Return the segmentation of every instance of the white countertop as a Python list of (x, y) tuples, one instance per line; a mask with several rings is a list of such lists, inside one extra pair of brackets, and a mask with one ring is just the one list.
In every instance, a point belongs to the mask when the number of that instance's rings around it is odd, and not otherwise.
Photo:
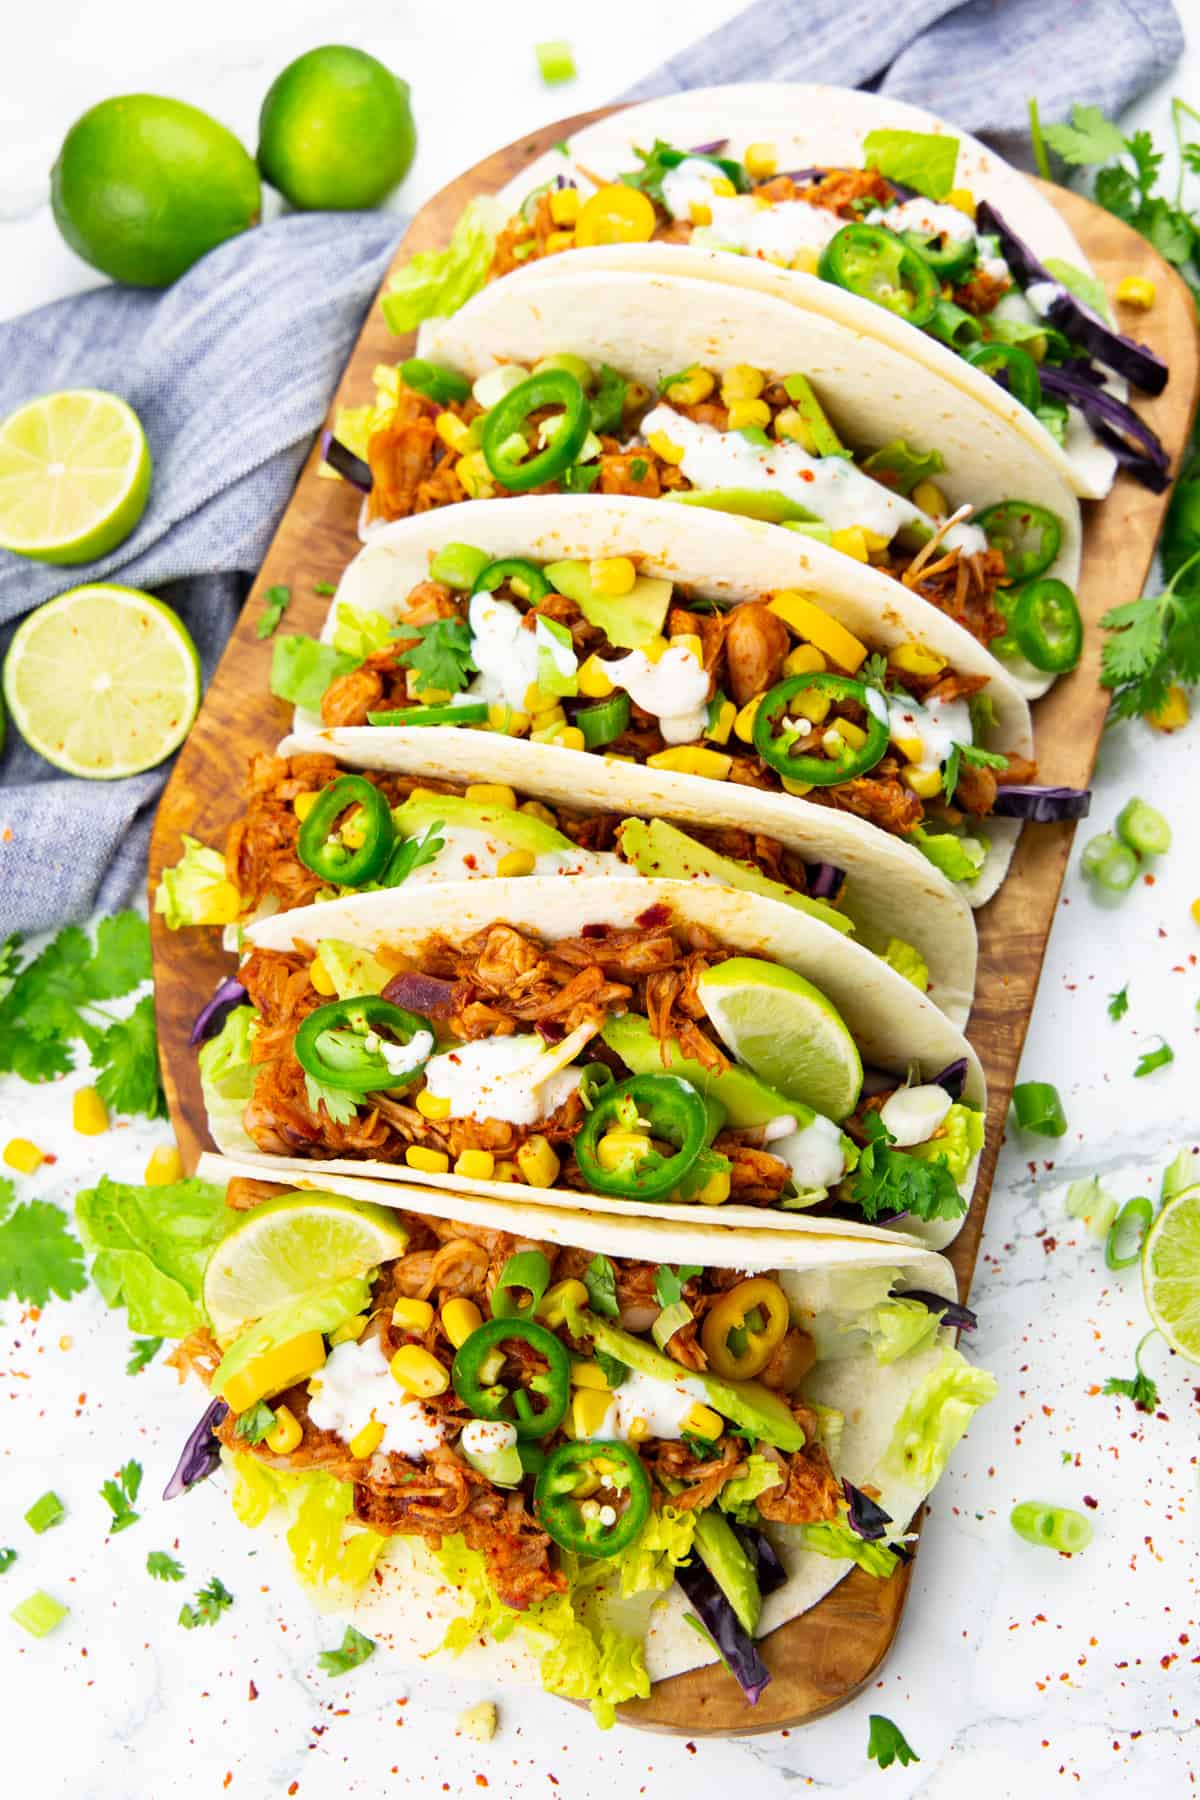
[[(1002, 1154), (973, 1299), (981, 1320), (970, 1351), (999, 1376), (1001, 1392), (957, 1452), (931, 1511), (898, 1644), (876, 1683), (854, 1704), (804, 1731), (709, 1743), (594, 1730), (586, 1718), (532, 1692), (486, 1695), (452, 1675), (401, 1670), (382, 1652), (344, 1681), (325, 1678), (314, 1657), (340, 1641), (344, 1620), (314, 1616), (271, 1551), (234, 1521), (217, 1481), (167, 1508), (156, 1498), (203, 1400), (157, 1364), (133, 1381), (123, 1374), (129, 1333), (92, 1292), (28, 1320), (9, 1302), (0, 1321), (0, 1543), (17, 1546), (20, 1560), (0, 1581), (5, 1789), (49, 1800), (182, 1800), (219, 1795), (339, 1800), (386, 1794), (608, 1797), (821, 1791), (848, 1800), (878, 1795), (1032, 1800), (1080, 1791), (1090, 1799), (1190, 1791), (1200, 1617), (1194, 1592), (1198, 1373), (1151, 1347), (1162, 1405), (1153, 1419), (1097, 1391), (1108, 1374), (1132, 1374), (1134, 1345), (1147, 1327), (1135, 1270), (1114, 1276), (1061, 1206), (1065, 1181), (1098, 1170), (1120, 1198), (1149, 1191), (1189, 1128), (1200, 1137), (1200, 929), (1188, 910), (1200, 891), (1200, 838), (1191, 822), (1200, 770), (1197, 729), (1166, 740), (1137, 725), (1114, 731), (1102, 750), (1090, 836), (1135, 792), (1162, 805), (1176, 829), (1176, 848), (1118, 907), (1100, 907), (1072, 868), (1053, 935), (1021, 1074), (1058, 1084), (1071, 1126), (1061, 1141), (1011, 1138)], [(375, 51), (413, 81), (422, 149), (402, 199), (407, 209), (489, 148), (544, 120), (607, 100), (676, 46), (738, 10), (726, 0), (660, 8), (613, 0), (590, 19), (545, 0), (461, 5), (442, 17), (356, 0), (336, 17), (310, 0), (211, 1), (201, 9), (47, 0), (7, 23), (0, 112), (6, 149), (0, 177), (0, 317), (95, 283), (57, 237), (44, 202), (45, 171), (70, 120), (104, 94), (138, 89), (178, 94), (226, 119), (252, 145), (257, 104), (288, 58), (332, 35)], [(17, 1130), (58, 1151), (58, 1163), (18, 1188), (66, 1202), (102, 1171), (135, 1181), (163, 1127), (131, 1127), (91, 1141), (72, 1136), (69, 1079), (43, 1091), (0, 1080), (0, 1142)], [(1091, 1509), (1096, 1541), (1074, 1562), (1025, 1546), (1006, 1523), (1013, 1502), (1032, 1497)], [(108, 1540), (99, 1483), (133, 1455), (147, 1468), (140, 1524)], [(39, 1585), (71, 1604), (71, 1619), (41, 1643), (24, 1637), (7, 1610)], [(215, 1573), (237, 1598), (215, 1629), (182, 1634), (175, 1623), (180, 1601)], [(869, 1712), (893, 1717), (922, 1759), (882, 1774), (865, 1760)], [(566, 34), (581, 72), (572, 86), (545, 90), (533, 65), (533, 43)], [(486, 1747), (454, 1736), (458, 1711), (482, 1696), (500, 1701), (500, 1731)], [(51, 1485), (68, 1505), (68, 1521), (38, 1539), (20, 1521), (31, 1501)], [(1182, 71), (1136, 113), (1166, 140), (1169, 94), (1200, 87)], [(143, 1569), (150, 1548), (174, 1548), (189, 1577), (177, 1587), (150, 1582)], [(1175, 1048), (1175, 1064), (1135, 1084), (1133, 1065), (1158, 1032)], [(1106, 995), (1129, 982), (1130, 1011), (1119, 1025), (1106, 1018)]]

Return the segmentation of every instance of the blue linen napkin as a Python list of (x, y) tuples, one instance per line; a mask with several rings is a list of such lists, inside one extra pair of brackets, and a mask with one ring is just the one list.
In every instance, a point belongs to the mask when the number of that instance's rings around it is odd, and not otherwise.
[[(105, 287), (0, 325), (0, 417), (39, 392), (71, 386), (103, 386), (126, 397), (145, 425), (156, 465), (151, 505), (134, 535), (107, 559), (69, 572), (0, 555), (0, 656), (24, 612), (78, 581), (106, 578), (153, 590), (181, 613), (209, 677), (269, 541), (405, 222), (393, 214), (289, 216), (238, 237), (211, 254), (164, 294)], [(944, 0), (757, 0), (732, 22), (679, 54), (623, 97), (632, 98), (735, 80), (801, 79), (865, 85), (929, 107), (1012, 150), (1022, 144), (1027, 97), (1037, 93), (1044, 120), (1060, 118), (1076, 100), (1116, 112), (1166, 71), (1182, 49), (1182, 34), (1169, 0), (975, 0), (960, 7)], [(32, 753), (10, 728), (0, 763), (0, 939), (13, 930), (34, 931), (128, 903), (142, 886), (151, 815), (168, 767), (110, 784), (65, 778)]]

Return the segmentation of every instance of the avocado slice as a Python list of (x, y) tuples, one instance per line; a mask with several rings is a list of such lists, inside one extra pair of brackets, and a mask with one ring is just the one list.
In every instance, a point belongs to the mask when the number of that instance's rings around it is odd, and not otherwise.
[(726, 1517), (714, 1507), (697, 1512), (693, 1542), (694, 1548), (728, 1600), (739, 1622), (751, 1637), (755, 1636), (761, 1613), (762, 1597), (754, 1564)]
[(335, 987), (338, 998), (342, 1000), (367, 995), (379, 995), (392, 977), (394, 971), (388, 969), (367, 951), (358, 946), (334, 938), (319, 941), (318, 952), (321, 961)]
[(634, 1074), (673, 1073), (687, 1079), (707, 1098), (717, 1099), (725, 1109), (729, 1126), (738, 1129), (760, 1126), (787, 1113), (796, 1118), (798, 1130), (814, 1118), (813, 1109), (769, 1086), (746, 1068), (735, 1065), (718, 1075), (681, 1053), (675, 1040), (669, 1046), (667, 1063), (662, 1061), (660, 1041), (652, 1035), (647, 1019), (639, 1014), (611, 1015), (602, 1030), (602, 1038)]
[[(757, 1382), (724, 1380), (706, 1371), (693, 1377), (703, 1385), (714, 1410), (763, 1441), (787, 1452), (802, 1449), (806, 1441), (803, 1430), (780, 1397)], [(611, 1356), (637, 1372), (674, 1383), (690, 1373), (663, 1352), (612, 1323), (589, 1313), (582, 1316), (595, 1348)]]
[(624, 859), (643, 876), (686, 880), (707, 879), (719, 881), (725, 886), (765, 896), (804, 912), (843, 933), (854, 933), (853, 922), (826, 902), (796, 892), (747, 865), (713, 851), (661, 819), (626, 818), (617, 832)]
[(701, 491), (692, 490), (667, 494), (664, 498), (676, 504), (701, 507), (778, 524), (798, 521), (820, 523), (819, 516), (779, 491), (741, 488), (721, 488)]
[(672, 581), (637, 575), (631, 591), (619, 596), (600, 595), (594, 591), (588, 562), (580, 560), (563, 560), (544, 566), (543, 574), (557, 592), (575, 601), (590, 624), (602, 630), (614, 647), (629, 650), (639, 649), (662, 633), (673, 590)]
[(507, 807), (480, 805), (460, 795), (447, 795), (417, 789), (393, 813), (393, 822), (398, 833), (405, 837), (418, 836), (430, 827), (439, 823), (452, 828), (475, 830), (497, 839), (513, 848), (528, 850), (536, 856), (575, 848), (568, 838), (536, 817)]

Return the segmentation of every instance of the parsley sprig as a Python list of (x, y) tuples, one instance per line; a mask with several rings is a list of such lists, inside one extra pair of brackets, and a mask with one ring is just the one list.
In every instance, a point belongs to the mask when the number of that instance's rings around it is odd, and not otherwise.
[(105, 1481), (101, 1486), (100, 1493), (110, 1508), (112, 1517), (109, 1527), (110, 1533), (115, 1534), (128, 1528), (138, 1521), (140, 1515), (133, 1508), (139, 1493), (143, 1474), (142, 1465), (137, 1461), (131, 1459), (117, 1471), (116, 1477)]
[(146, 1568), (150, 1576), (157, 1580), (176, 1582), (183, 1579), (184, 1573), (183, 1565), (166, 1552), (157, 1550), (147, 1553)]
[(925, 1221), (941, 1218), (956, 1220), (966, 1211), (966, 1203), (946, 1162), (938, 1157), (928, 1161), (893, 1148), (895, 1140), (876, 1111), (865, 1115), (864, 1126), (868, 1139), (853, 1177), (852, 1196), (870, 1223), (882, 1213), (906, 1212)]
[(197, 1592), (193, 1603), (184, 1603), (177, 1621), (182, 1627), (189, 1630), (202, 1626), (215, 1624), (222, 1613), (233, 1605), (234, 1597), (215, 1575), (208, 1583)]

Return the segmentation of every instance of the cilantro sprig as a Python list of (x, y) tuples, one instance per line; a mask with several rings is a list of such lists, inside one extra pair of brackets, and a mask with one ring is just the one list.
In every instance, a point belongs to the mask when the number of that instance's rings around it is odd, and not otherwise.
[(126, 1374), (137, 1375), (145, 1369), (157, 1354), (165, 1340), (160, 1336), (131, 1339), (130, 1353), (126, 1363)]
[(953, 743), (943, 765), (943, 792), (947, 802), (953, 801), (958, 784), (962, 763), (981, 768), (1004, 769), (1009, 765), (1007, 755), (988, 751), (978, 746)]
[(184, 1575), (183, 1565), (165, 1551), (152, 1551), (147, 1554), (146, 1568), (149, 1575), (156, 1580), (175, 1582), (182, 1580)]
[(469, 676), (477, 670), (471, 654), (472, 640), (469, 624), (460, 618), (437, 619), (426, 625), (405, 627), (406, 634), (410, 629), (419, 635), (420, 642), (397, 654), (394, 661), (419, 675), (421, 687), (455, 694), (467, 686)]
[(360, 1666), (373, 1654), (376, 1648), (375, 1642), (352, 1626), (347, 1625), (341, 1646), (337, 1649), (320, 1652), (318, 1656), (318, 1663), (326, 1675), (332, 1677), (346, 1673)]
[(280, 624), (284, 614), (291, 601), (291, 590), (288, 586), (277, 585), (268, 589), (263, 598), (263, 607), (256, 626), (256, 637), (261, 640), (272, 637)]
[(1125, 1015), (1128, 1010), (1128, 982), (1120, 989), (1109, 995), (1107, 1005), (1108, 1017), (1114, 1022), (1119, 1022)]
[(235, 1436), (253, 1446), (262, 1442), (275, 1426), (275, 1414), (265, 1402), (260, 1400), (255, 1405), (239, 1415), (235, 1428)]
[(11, 1297), (26, 1305), (44, 1307), (52, 1295), (67, 1299), (87, 1286), (82, 1248), (68, 1228), (65, 1214), (54, 1203), (38, 1198), (15, 1206), (15, 1188), (10, 1178), (0, 1176), (0, 1298)]
[(1138, 1411), (1153, 1414), (1158, 1406), (1158, 1391), (1156, 1382), (1143, 1371), (1141, 1360), (1142, 1352), (1146, 1343), (1158, 1333), (1153, 1330), (1146, 1334), (1138, 1344), (1135, 1353), (1135, 1375), (1131, 1378), (1108, 1377), (1105, 1381), (1102, 1392), (1106, 1395), (1124, 1397), (1132, 1400)]
[(908, 1743), (898, 1726), (885, 1716), (873, 1714), (869, 1716), (868, 1758), (875, 1761), (882, 1770), (898, 1761), (903, 1767), (921, 1760)]
[(1102, 650), (1101, 684), (1113, 692), (1112, 712), (1115, 718), (1153, 715), (1164, 705), (1173, 680), (1191, 685), (1200, 679), (1200, 574), (1193, 575), (1200, 564), (1200, 551), (1181, 564), (1162, 592), (1122, 604), (1103, 613), (1100, 623), (1109, 634)]
[(115, 1477), (105, 1481), (100, 1488), (101, 1497), (107, 1502), (113, 1516), (109, 1525), (110, 1533), (115, 1534), (128, 1528), (137, 1522), (140, 1516), (133, 1508), (139, 1493), (143, 1475), (142, 1464), (132, 1459), (119, 1469)]
[(966, 1211), (966, 1203), (947, 1164), (942, 1159), (924, 1160), (892, 1147), (896, 1141), (876, 1111), (866, 1114), (863, 1125), (868, 1139), (854, 1174), (851, 1193), (867, 1221), (872, 1222), (882, 1213), (906, 1212), (925, 1221), (941, 1218), (956, 1220)]
[(214, 1625), (224, 1611), (228, 1610), (234, 1604), (234, 1597), (224, 1586), (217, 1576), (213, 1576), (208, 1583), (197, 1592), (193, 1603), (185, 1603), (181, 1609), (177, 1622), (185, 1629)]

